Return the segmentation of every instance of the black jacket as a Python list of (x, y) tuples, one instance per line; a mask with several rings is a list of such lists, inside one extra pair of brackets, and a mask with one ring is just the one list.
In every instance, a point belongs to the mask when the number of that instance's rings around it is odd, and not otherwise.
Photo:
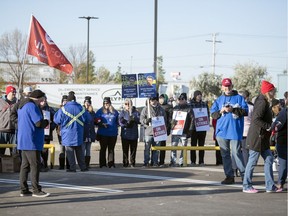
[(271, 128), (272, 118), (272, 112), (270, 108), (270, 105), (268, 101), (265, 97), (265, 96), (261, 94), (256, 98), (253, 111), (251, 123), (248, 133), (246, 142), (248, 143), (249, 149), (259, 152), (266, 150), (270, 148), (270, 142), (271, 130), (268, 131), (266, 130)]

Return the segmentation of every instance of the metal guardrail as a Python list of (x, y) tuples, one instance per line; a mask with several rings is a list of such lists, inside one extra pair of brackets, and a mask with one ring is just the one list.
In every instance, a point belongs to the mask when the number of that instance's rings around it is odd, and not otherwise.
[[(49, 149), (50, 155), (50, 165), (51, 169), (53, 169), (55, 162), (55, 145), (53, 144), (44, 144), (44, 148), (47, 149)], [(0, 148), (13, 148), (17, 146), (16, 144), (0, 144)]]
[[(220, 147), (218, 146), (153, 146), (152, 145), (151, 150), (165, 150), (163, 151), (172, 150), (182, 150), (183, 152), (183, 166), (186, 167), (187, 167), (187, 151), (192, 150), (198, 150), (213, 151), (217, 150), (216, 151), (220, 150)], [(270, 150), (274, 151), (275, 150), (275, 146), (270, 146)]]

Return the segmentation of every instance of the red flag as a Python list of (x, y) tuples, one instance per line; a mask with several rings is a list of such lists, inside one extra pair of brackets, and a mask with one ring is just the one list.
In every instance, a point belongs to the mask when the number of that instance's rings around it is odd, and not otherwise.
[(44, 63), (50, 66), (60, 70), (68, 74), (71, 74), (73, 70), (73, 66), (49, 36), (34, 16), (32, 16), (31, 26), (29, 39), (28, 42), (27, 54), (29, 54), (37, 58), (39, 61)]

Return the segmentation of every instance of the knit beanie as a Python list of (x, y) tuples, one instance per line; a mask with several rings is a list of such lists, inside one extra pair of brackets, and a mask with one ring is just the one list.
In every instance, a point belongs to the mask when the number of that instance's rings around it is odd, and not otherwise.
[(7, 95), (11, 92), (16, 92), (16, 90), (13, 86), (9, 85), (11, 86), (7, 86), (6, 89), (6, 95)]
[(103, 103), (107, 103), (111, 104), (111, 100), (110, 97), (104, 97), (103, 102)]
[(182, 99), (187, 100), (187, 94), (185, 93), (181, 93), (179, 97), (178, 98), (178, 99)]
[(35, 90), (31, 93), (29, 97), (33, 98), (38, 99), (45, 96), (45, 93), (38, 89), (36, 90)]
[(67, 95), (63, 95), (61, 100), (61, 104), (63, 104), (63, 101), (66, 100), (67, 100), (68, 96)]
[(264, 94), (273, 90), (274, 88), (275, 90), (275, 86), (271, 83), (267, 81), (263, 80), (262, 82), (261, 89), (261, 93)]
[(90, 104), (92, 104), (91, 97), (89, 96), (85, 96), (84, 103), (87, 102)]
[(73, 91), (73, 93), (71, 92), (69, 92), (69, 94), (67, 98), (67, 101), (76, 101), (76, 98)]

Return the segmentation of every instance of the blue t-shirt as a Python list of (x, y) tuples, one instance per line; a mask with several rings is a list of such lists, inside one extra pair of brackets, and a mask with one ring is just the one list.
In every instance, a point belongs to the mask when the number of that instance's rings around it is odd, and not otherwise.
[(28, 103), (24, 105), (21, 109), (18, 109), (18, 132), (17, 137), (18, 141), (17, 148), (20, 150), (36, 150), (41, 151), (43, 150), (44, 142), (44, 129), (42, 128), (36, 127), (36, 123), (43, 119), (43, 117), (40, 109), (36, 104), (32, 102), (28, 102)]
[[(224, 139), (235, 140), (242, 140), (243, 135), (244, 123), (244, 116), (237, 116), (230, 112), (228, 113), (223, 113), (219, 119), (217, 119), (217, 123), (215, 133), (216, 138), (218, 136)], [(244, 99), (241, 95), (235, 94), (237, 95), (226, 96), (228, 95), (223, 95), (218, 98), (217, 99), (213, 104), (210, 110), (210, 114), (221, 110), (223, 106), (229, 105), (233, 107), (234, 108), (241, 108), (245, 110), (247, 114), (248, 112), (248, 106)]]

